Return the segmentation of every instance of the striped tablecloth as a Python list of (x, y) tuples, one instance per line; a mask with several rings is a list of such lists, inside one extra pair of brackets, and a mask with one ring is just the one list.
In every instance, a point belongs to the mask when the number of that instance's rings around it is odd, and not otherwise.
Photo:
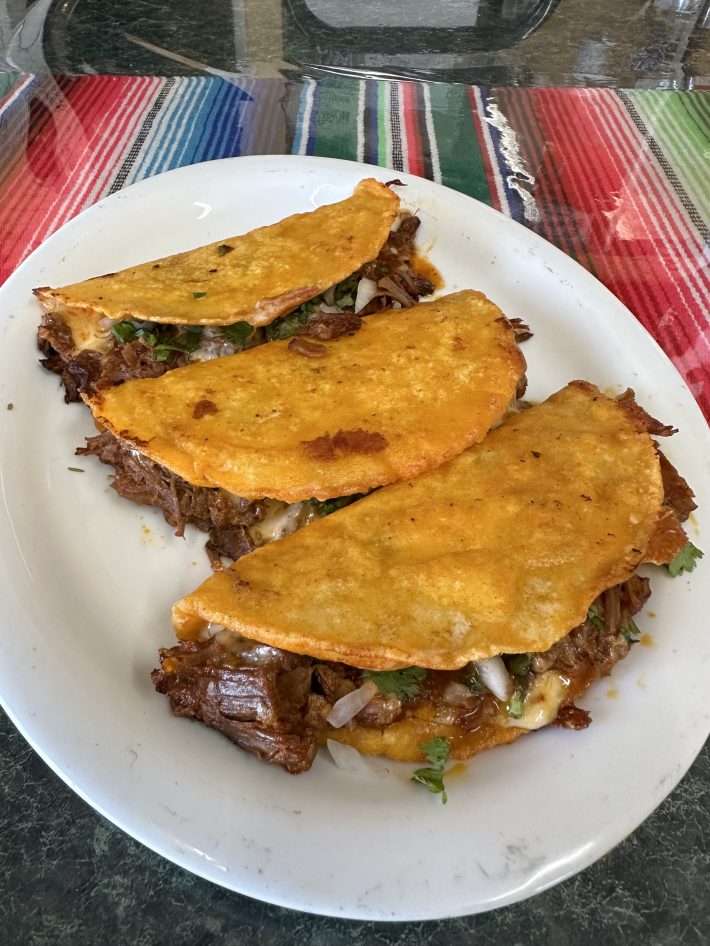
[(16, 82), (0, 103), (0, 282), (51, 233), (87, 205), (138, 180), (178, 166), (232, 155), (290, 153), (331, 156), (380, 164), (433, 179), (479, 199), (529, 226), (579, 261), (617, 295), (655, 337), (679, 369), (710, 419), (710, 94), (574, 89), (487, 89), (472, 86), (334, 78), (319, 80), (260, 79), (233, 81), (211, 77), (25, 77)]

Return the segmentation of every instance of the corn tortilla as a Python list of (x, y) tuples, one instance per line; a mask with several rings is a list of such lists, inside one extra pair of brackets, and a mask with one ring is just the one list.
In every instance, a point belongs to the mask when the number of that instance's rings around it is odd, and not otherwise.
[(510, 417), (483, 441), (432, 473), (387, 487), (273, 545), (260, 548), (211, 578), (173, 607), (174, 625), (179, 638), (195, 638), (209, 621), (271, 646), (363, 668), (384, 669), (413, 665), (435, 669), (457, 669), (472, 661), (503, 653), (545, 651), (585, 619), (589, 606), (601, 592), (629, 578), (640, 563), (654, 533), (664, 494), (659, 462), (651, 437), (617, 403), (586, 382), (575, 381), (542, 404)]
[(55, 289), (45, 286), (34, 291), (45, 310), (84, 310), (88, 317), (103, 317), (118, 321), (128, 319), (168, 324), (223, 325), (241, 321), (260, 327), (287, 313), (354, 273), (361, 265), (376, 257), (386, 240), (399, 208), (399, 199), (391, 189), (372, 178), (360, 181), (351, 197), (232, 238), (226, 238), (203, 247)]
[(526, 366), (510, 324), (498, 308), (479, 292), (463, 291), (405, 310), (391, 310), (365, 319), (358, 333), (323, 343), (325, 356), (311, 359), (291, 350), (288, 341), (276, 341), (230, 356), (175, 369), (158, 378), (125, 382), (86, 399), (99, 423), (195, 486), (220, 487), (247, 499), (274, 498), (293, 502), (313, 497), (324, 499), (361, 492), (430, 470), (482, 439), (512, 401)]

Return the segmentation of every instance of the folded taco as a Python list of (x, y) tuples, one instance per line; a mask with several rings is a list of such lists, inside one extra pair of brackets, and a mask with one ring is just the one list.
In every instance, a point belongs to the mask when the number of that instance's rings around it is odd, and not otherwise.
[(394, 305), (407, 307), (433, 291), (432, 281), (416, 271), (414, 238), (420, 220), (399, 210), (400, 200), (390, 187), (370, 178), (359, 183), (351, 197), (237, 236), (225, 238), (208, 245), (58, 288), (43, 287), (33, 290), (45, 313), (37, 335), (45, 367), (61, 376), (67, 401), (78, 400), (80, 395), (136, 378), (153, 377), (189, 362), (222, 356), (272, 339), (288, 337), (316, 317), (354, 311), (364, 315)]
[(501, 419), (524, 385), (525, 361), (516, 342), (518, 330), (483, 294), (467, 290), (407, 309), (391, 310), (347, 325), (345, 334), (312, 336), (272, 342), (225, 358), (178, 368), (158, 378), (133, 381), (85, 397), (99, 426), (106, 429), (79, 452), (94, 453), (117, 470), (114, 488), (123, 496), (162, 507), (168, 521), (180, 528), (190, 520), (210, 532), (212, 549), (232, 560), (262, 541), (292, 530), (328, 510), (321, 505), (335, 499), (340, 506), (351, 496), (431, 470), (481, 439)]
[(258, 550), (213, 577), (174, 605), (174, 625), (181, 643), (161, 652), (161, 669), (152, 672), (157, 690), (168, 695), (175, 714), (197, 718), (228, 735), (236, 744), (295, 773), (309, 768), (320, 745), (344, 744), (363, 753), (413, 761), (431, 758), (431, 746), (446, 745), (445, 755), (460, 760), (549, 724), (579, 729), (589, 724), (589, 715), (574, 704), (592, 682), (625, 657), (639, 633), (633, 619), (650, 595), (648, 580), (636, 573), (642, 563), (666, 563), (687, 552), (687, 540), (680, 523), (695, 506), (688, 486), (659, 451), (651, 436), (673, 433), (636, 405), (632, 392), (613, 400), (587, 382), (575, 381), (539, 405), (510, 416), (483, 441), (431, 473), (381, 489), (292, 536)]

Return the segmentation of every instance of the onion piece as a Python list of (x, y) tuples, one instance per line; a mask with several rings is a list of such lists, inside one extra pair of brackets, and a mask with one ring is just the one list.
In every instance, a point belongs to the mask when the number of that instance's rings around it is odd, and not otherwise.
[(443, 693), (442, 698), (445, 703), (452, 705), (459, 705), (466, 702), (471, 698), (472, 694), (469, 688), (464, 684), (454, 681), (450, 681), (447, 685)]
[(340, 728), (356, 716), (363, 708), (369, 704), (378, 691), (377, 686), (372, 679), (367, 679), (362, 686), (337, 700), (326, 718), (328, 723), (335, 728)]
[(339, 307), (334, 305), (326, 304), (321, 303), (318, 309), (318, 311), (322, 313), (335, 314), (342, 314), (343, 310)]
[(345, 771), (369, 771), (370, 768), (359, 751), (352, 746), (337, 741), (329, 738), (326, 742), (327, 748), (336, 766)]
[(513, 691), (513, 685), (502, 658), (498, 655), (474, 662), (482, 682), (498, 699), (505, 700), (509, 699)]
[(333, 285), (326, 290), (323, 294), (323, 298), (328, 306), (334, 306), (335, 297), (336, 285)]
[(378, 288), (377, 281), (364, 277), (359, 280), (354, 308), (354, 312), (357, 313), (367, 306), (377, 294)]

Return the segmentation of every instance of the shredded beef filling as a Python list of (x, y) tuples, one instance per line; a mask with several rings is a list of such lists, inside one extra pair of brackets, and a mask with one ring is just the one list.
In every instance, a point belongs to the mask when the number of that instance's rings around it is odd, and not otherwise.
[[(224, 631), (204, 642), (185, 642), (160, 651), (161, 668), (151, 672), (155, 690), (168, 696), (174, 714), (200, 720), (266, 761), (279, 763), (293, 774), (309, 769), (317, 752), (317, 733), (327, 731), (326, 718), (336, 701), (362, 684), (362, 671), (348, 665), (321, 661), (263, 645)], [(606, 674), (627, 654), (631, 646), (623, 631), (635, 613), (644, 605), (650, 593), (647, 579), (636, 576), (606, 592), (594, 603), (601, 620), (584, 622), (545, 653), (532, 654), (525, 683), (527, 689), (534, 675), (551, 670), (588, 682)], [(465, 671), (428, 671), (415, 698), (406, 701), (380, 692), (347, 726), (384, 727), (415, 713), (424, 701), (433, 704), (436, 722), (472, 731), (503, 710), (498, 700), (488, 690), (467, 692), (460, 684), (467, 679)], [(573, 729), (584, 729), (591, 721), (588, 713), (568, 702), (559, 709), (555, 725)]]
[(78, 455), (92, 455), (115, 469), (111, 486), (118, 494), (137, 503), (160, 508), (167, 522), (177, 530), (177, 535), (183, 535), (186, 524), (193, 524), (210, 535), (206, 548), (214, 568), (222, 568), (221, 557), (235, 560), (257, 547), (247, 527), (263, 519), (265, 512), (264, 504), (234, 497), (219, 489), (193, 486), (116, 438), (110, 431), (105, 432), (87, 439), (87, 446), (76, 450)]
[[(66, 402), (80, 401), (82, 396), (129, 380), (158, 377), (167, 371), (188, 364), (191, 355), (186, 351), (170, 350), (170, 345), (184, 333), (184, 326), (149, 326), (150, 331), (159, 331), (161, 356), (156, 358), (156, 352), (145, 337), (122, 341), (109, 333), (103, 351), (89, 350), (77, 352), (70, 329), (57, 314), (44, 313), (38, 332), (38, 346), (43, 355), (40, 363), (48, 370), (58, 375), (64, 387)], [(304, 324), (274, 337), (309, 336), (320, 341), (329, 340), (356, 332), (362, 324), (361, 316), (379, 312), (398, 303), (405, 308), (415, 305), (421, 296), (431, 294), (435, 288), (429, 280), (417, 274), (412, 267), (415, 235), (421, 221), (415, 216), (403, 217), (398, 230), (391, 234), (376, 259), (364, 265), (357, 275), (365, 275), (378, 281), (377, 295), (359, 315), (346, 308), (342, 313), (314, 312)], [(217, 354), (233, 353), (235, 345), (221, 336), (208, 342)], [(262, 329), (256, 329), (236, 349), (247, 344), (252, 347), (265, 341), (271, 336)], [(305, 341), (295, 345), (295, 350), (309, 357), (317, 357)], [(208, 340), (209, 332), (204, 331), (204, 339)]]
[(178, 351), (171, 351), (165, 361), (158, 361), (153, 350), (142, 338), (126, 342), (110, 337), (104, 351), (87, 350), (76, 352), (70, 329), (59, 317), (45, 313), (38, 330), (38, 347), (45, 357), (39, 361), (43, 367), (59, 376), (65, 390), (65, 402), (81, 401), (81, 394), (90, 394), (100, 389), (113, 386), (128, 380), (159, 377), (168, 370), (185, 365), (188, 360), (188, 354)]

